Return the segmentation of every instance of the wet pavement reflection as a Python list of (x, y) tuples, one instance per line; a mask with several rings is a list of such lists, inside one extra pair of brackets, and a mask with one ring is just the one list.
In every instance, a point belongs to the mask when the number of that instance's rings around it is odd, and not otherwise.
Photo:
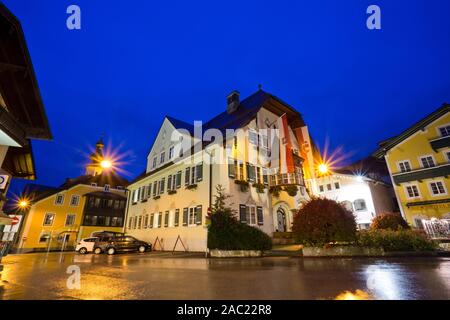
[[(373, 258), (341, 259), (307, 259), (283, 257), (271, 257), (251, 259), (205, 259), (202, 254), (166, 253), (156, 252), (142, 255), (130, 254), (112, 256), (102, 255), (81, 255), (70, 253), (11, 255), (3, 259), (4, 270), (2, 276), (0, 299), (284, 299), (334, 299), (343, 300), (396, 299), (450, 299), (450, 258), (400, 258), (378, 259)], [(80, 289), (69, 289), (67, 283), (72, 274), (67, 274), (67, 267), (77, 265), (80, 271)]]

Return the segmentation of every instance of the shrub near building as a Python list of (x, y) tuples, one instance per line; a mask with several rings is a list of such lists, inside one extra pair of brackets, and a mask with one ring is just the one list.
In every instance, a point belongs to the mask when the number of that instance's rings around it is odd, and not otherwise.
[(409, 225), (408, 224), (399, 213), (383, 213), (373, 219), (371, 226), (372, 231), (373, 230), (387, 230), (385, 229), (395, 230), (410, 229)]
[(356, 225), (355, 218), (352, 212), (348, 211), (343, 205), (333, 200), (322, 198), (315, 198), (306, 203), (298, 212), (294, 217), (293, 226), (293, 232), (294, 236), (299, 243), (310, 246), (319, 246), (330, 243), (343, 242), (354, 242), (356, 239)]

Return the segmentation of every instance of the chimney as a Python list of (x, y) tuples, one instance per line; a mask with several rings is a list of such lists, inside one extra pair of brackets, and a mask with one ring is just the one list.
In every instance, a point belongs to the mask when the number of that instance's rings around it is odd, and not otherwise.
[(240, 100), (240, 93), (237, 91), (235, 90), (229, 94), (227, 98), (227, 113), (230, 114), (237, 110), (238, 106), (239, 108)]

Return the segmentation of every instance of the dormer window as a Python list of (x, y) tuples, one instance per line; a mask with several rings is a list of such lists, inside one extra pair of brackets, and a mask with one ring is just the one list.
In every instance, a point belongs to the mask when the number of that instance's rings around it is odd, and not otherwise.
[(162, 152), (160, 155), (160, 164), (163, 164), (165, 161), (165, 152)]
[(157, 164), (157, 157), (154, 157), (153, 160), (152, 167), (153, 169), (156, 168)]
[(445, 125), (447, 126), (440, 127), (439, 130), (441, 137), (445, 137), (450, 136), (450, 125)]
[(104, 186), (104, 190), (105, 192), (109, 192), (110, 190), (110, 185), (109, 184), (105, 184)]
[(174, 146), (171, 146), (169, 150), (169, 160), (171, 160), (173, 158), (174, 154)]

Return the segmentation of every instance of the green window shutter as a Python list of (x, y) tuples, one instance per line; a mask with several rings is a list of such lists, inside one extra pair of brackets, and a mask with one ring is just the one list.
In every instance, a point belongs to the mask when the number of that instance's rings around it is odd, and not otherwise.
[(185, 170), (185, 185), (189, 185), (190, 183), (190, 167), (187, 167)]
[(203, 180), (203, 163), (201, 163), (197, 165), (196, 170), (196, 181), (199, 182)]
[(235, 168), (236, 170), (235, 164), (233, 159), (229, 158), (228, 161), (228, 175), (230, 178), (234, 178), (236, 177), (236, 173), (235, 170), (236, 172)]
[(179, 219), (180, 213), (179, 209), (176, 209), (175, 213), (174, 226), (177, 227), (179, 226)]
[(181, 187), (181, 183), (182, 173), (180, 170), (177, 174), (176, 183), (176, 187), (177, 189)]
[(247, 223), (246, 209), (246, 205), (242, 205), (242, 203), (239, 207), (239, 212), (240, 222), (243, 223)]
[(183, 226), (187, 226), (188, 224), (188, 208), (184, 208), (183, 211)]
[(263, 225), (264, 223), (263, 212), (263, 208), (261, 207), (257, 207), (257, 217), (258, 225)]
[(198, 225), (202, 225), (202, 206), (200, 205), (196, 207), (196, 224)]

